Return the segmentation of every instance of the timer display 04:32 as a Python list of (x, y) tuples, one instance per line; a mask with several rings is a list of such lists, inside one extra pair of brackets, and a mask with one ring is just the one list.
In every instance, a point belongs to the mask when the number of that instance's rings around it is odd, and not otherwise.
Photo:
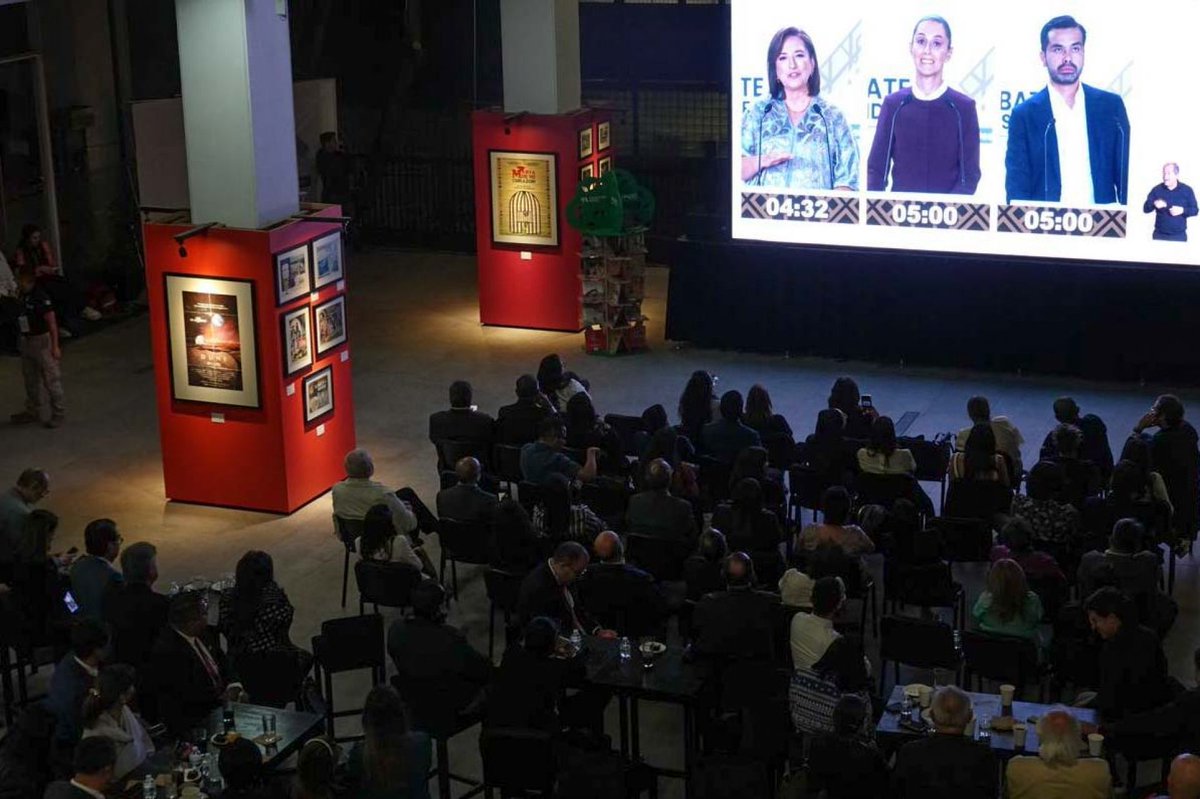
[(791, 219), (811, 221), (825, 221), (831, 219), (830, 204), (828, 198), (804, 196), (773, 196), (766, 197), (763, 206), (764, 210), (769, 217), (777, 219)]

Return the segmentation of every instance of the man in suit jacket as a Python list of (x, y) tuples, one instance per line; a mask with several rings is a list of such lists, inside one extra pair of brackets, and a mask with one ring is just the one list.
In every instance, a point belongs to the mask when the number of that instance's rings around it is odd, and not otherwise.
[(974, 717), (969, 696), (957, 687), (947, 686), (937, 689), (930, 709), (936, 734), (906, 744), (899, 749), (893, 771), (891, 795), (904, 799), (994, 799), (998, 789), (998, 763), (989, 746), (979, 744), (963, 733)]
[(586, 612), (604, 626), (632, 638), (648, 635), (662, 635), (666, 609), (666, 603), (661, 590), (649, 573), (625, 563), (622, 541), (613, 531), (603, 531), (595, 539), (593, 547), (598, 563), (592, 564), (578, 584), (577, 592), (582, 606)]
[(234, 680), (227, 658), (216, 643), (202, 640), (208, 632), (206, 600), (200, 592), (181, 592), (170, 600), (168, 627), (160, 634), (152, 652), (150, 669), (157, 699), (158, 718), (175, 734), (185, 734), (227, 699), (237, 701), (244, 697), (242, 685)]
[(112, 739), (102, 736), (94, 736), (81, 740), (74, 753), (72, 766), (74, 774), (70, 780), (51, 783), (44, 794), (44, 799), (105, 799), (105, 790), (109, 788), (115, 777), (114, 769), (117, 757), (116, 745)]
[(588, 567), (589, 557), (587, 550), (576, 542), (569, 541), (558, 545), (550, 559), (538, 565), (524, 578), (519, 593), (517, 608), (517, 623), (523, 627), (536, 617), (543, 616), (552, 619), (567, 636), (577, 629), (584, 633), (592, 632), (597, 628), (587, 617), (570, 587)]
[(155, 641), (167, 624), (169, 598), (153, 591), (153, 586), (158, 577), (155, 546), (147, 542), (137, 542), (126, 548), (120, 555), (124, 583), (113, 582), (109, 584), (104, 603), (104, 620), (109, 626), (113, 641), (113, 661), (134, 666), (138, 673), (139, 681), (144, 681), (144, 670), (149, 662)]
[(731, 390), (722, 395), (719, 406), (721, 418), (705, 425), (701, 432), (700, 448), (702, 452), (728, 464), (732, 464), (740, 452), (747, 447), (761, 445), (761, 438), (758, 431), (742, 423), (744, 412), (744, 401), (739, 391)]
[(630, 533), (655, 537), (694, 545), (697, 537), (697, 526), (692, 506), (687, 500), (670, 495), (669, 488), (672, 478), (672, 467), (662, 458), (651, 461), (646, 470), (645, 481), (646, 489), (630, 498), (626, 513), (627, 528)]
[(91, 521), (85, 529), (85, 548), (87, 554), (75, 561), (70, 570), (71, 591), (79, 607), (80, 615), (101, 621), (104, 617), (103, 602), (110, 582), (122, 582), (123, 577), (112, 564), (118, 555), (122, 539), (113, 520), (103, 518)]
[(539, 390), (537, 380), (533, 375), (525, 374), (518, 378), (516, 385), (517, 401), (513, 404), (501, 407), (498, 412), (495, 428), (495, 443), (514, 446), (520, 446), (535, 441), (538, 437), (538, 428), (541, 420), (557, 414), (549, 401)]
[(777, 595), (754, 589), (755, 580), (752, 559), (744, 552), (735, 552), (727, 558), (724, 568), (726, 590), (708, 594), (697, 603), (693, 616), (693, 649), (700, 654), (722, 657), (760, 659), (770, 659), (773, 655), (772, 606), (780, 603)]
[(62, 746), (73, 746), (82, 735), (81, 712), (83, 699), (96, 680), (103, 651), (108, 644), (108, 634), (100, 622), (90, 619), (80, 619), (71, 630), (71, 650), (57, 664), (51, 679), (45, 706), (55, 715), (55, 741)]
[(436, 581), (427, 580), (414, 587), (412, 594), (413, 619), (396, 619), (392, 624), (387, 635), (387, 648), (401, 680), (422, 683), (422, 692), (435, 691), (437, 696), (424, 698), (442, 704), (444, 709), (455, 714), (461, 713), (482, 702), (484, 690), (493, 674), (493, 667), (489, 659), (471, 647), (462, 632), (445, 623), (445, 591)]
[[(487, 453), (491, 450), (494, 433), (494, 421), (490, 415), (478, 411), (472, 403), (473, 393), (470, 383), (463, 381), (454, 381), (449, 388), (450, 409), (433, 413), (429, 419), (429, 439), (436, 446), (445, 441), (467, 442), (478, 445), (482, 452)], [(453, 468), (453, 464), (440, 462), (441, 454), (439, 448), (439, 469), (448, 470)]]
[(498, 501), (497, 496), (480, 488), (478, 484), (482, 470), (479, 461), (473, 457), (464, 457), (454, 466), (459, 481), (457, 485), (444, 489), (437, 494), (436, 500), (438, 516), (464, 522), (480, 522), (491, 523)]
[(1083, 26), (1070, 16), (1059, 16), (1046, 23), (1041, 32), (1041, 60), (1048, 73), (1048, 86), (1013, 108), (1009, 125), (1005, 181), (1007, 201), (1013, 203), (1023, 200), (1063, 202), (1071, 206), (1123, 204), (1127, 201), (1130, 123), (1121, 95), (1082, 84), (1086, 35)]

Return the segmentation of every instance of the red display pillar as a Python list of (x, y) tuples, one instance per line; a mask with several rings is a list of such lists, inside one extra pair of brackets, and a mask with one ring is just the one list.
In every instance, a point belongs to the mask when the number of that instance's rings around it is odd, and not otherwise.
[[(578, 332), (582, 329), (580, 256), (581, 234), (566, 224), (565, 210), (585, 169), (597, 175), (601, 160), (611, 164), (611, 124), (608, 113), (586, 109), (572, 113), (555, 115), (509, 114), (499, 111), (478, 111), (473, 114), (473, 134), (480, 320), (482, 324)], [(493, 214), (493, 194), (499, 177), (492, 169), (492, 153), (510, 153), (554, 157), (554, 187), (558, 242), (553, 245), (498, 243)], [(601, 138), (600, 124), (604, 124), (607, 134)]]
[[(343, 477), (342, 459), (355, 445), (354, 409), (348, 342), (317, 355), (314, 336), (312, 365), (288, 376), (285, 372), (282, 317), (309, 305), (318, 306), (345, 293), (345, 277), (279, 306), (277, 300), (274, 254), (290, 250), (340, 229), (339, 222), (319, 222), (319, 216), (340, 216), (338, 206), (322, 206), (312, 221), (289, 221), (263, 231), (215, 227), (185, 242), (187, 257), (182, 257), (174, 236), (193, 227), (185, 221), (143, 224), (147, 269), (147, 289), (166, 497), (172, 500), (281, 513), (292, 512), (323, 493)], [(247, 331), (244, 311), (237, 314), (242, 337), (254, 335), (258, 408), (179, 400), (174, 389), (166, 285), (168, 275), (248, 282), (252, 286), (253, 326)], [(306, 423), (304, 383), (327, 367), (332, 369), (333, 411)]]

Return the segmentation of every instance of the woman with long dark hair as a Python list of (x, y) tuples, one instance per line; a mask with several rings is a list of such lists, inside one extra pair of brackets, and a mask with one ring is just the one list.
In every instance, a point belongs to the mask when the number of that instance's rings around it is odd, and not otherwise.
[(763, 490), (759, 481), (751, 476), (738, 481), (732, 488), (731, 501), (718, 506), (713, 516), (713, 526), (723, 532), (731, 550), (758, 553), (777, 549), (782, 540), (782, 532), (778, 517), (765, 507)]
[(588, 382), (574, 373), (567, 370), (560, 355), (553, 353), (544, 357), (540, 362), (537, 374), (538, 385), (541, 392), (550, 402), (556, 411), (561, 412), (574, 394), (588, 391), (589, 386)]
[(234, 587), (225, 589), (220, 596), (218, 626), (229, 643), (229, 652), (232, 658), (244, 653), (252, 654), (282, 651), (291, 652), (295, 655), (299, 672), (305, 675), (311, 666), (312, 655), (291, 642), (289, 633), (294, 616), (294, 609), (285, 592), (275, 581), (272, 556), (262, 551), (251, 550), (244, 554), (237, 564)]
[(367, 694), (362, 715), (363, 741), (352, 748), (348, 759), (347, 770), (349, 781), (357, 788), (350, 794), (357, 799), (429, 799), (428, 774), (432, 758), (431, 740), (426, 733), (409, 729), (404, 705), (397, 691), (389, 685), (377, 685)]
[(915, 460), (910, 450), (899, 447), (893, 421), (890, 417), (880, 416), (872, 423), (867, 445), (859, 449), (856, 454), (858, 464), (861, 472), (872, 474), (914, 474), (916, 469)]
[(155, 751), (154, 745), (144, 726), (129, 705), (135, 694), (135, 673), (133, 667), (123, 664), (112, 664), (101, 669), (93, 685), (84, 698), (81, 716), (84, 737), (104, 737), (114, 741), (118, 758), (114, 768), (114, 777), (120, 779), (142, 765)]
[(586, 451), (589, 447), (598, 447), (604, 455), (600, 462), (602, 472), (613, 474), (622, 474), (625, 460), (622, 444), (615, 430), (602, 420), (596, 411), (589, 395), (585, 392), (579, 392), (574, 394), (566, 404), (565, 417), (567, 431), (566, 442), (568, 447)]
[(991, 424), (979, 422), (973, 425), (966, 441), (964, 452), (955, 452), (950, 461), (949, 471), (951, 479), (961, 479), (999, 482), (1005, 485), (1010, 485), (1009, 475), (1005, 459), (996, 449), (996, 439)]
[(743, 421), (746, 425), (755, 429), (764, 437), (770, 435), (782, 435), (793, 436), (793, 431), (785, 417), (774, 412), (771, 398), (766, 388), (759, 384), (755, 384), (749, 389), (746, 399)]
[(699, 442), (703, 427), (714, 419), (717, 412), (717, 403), (715, 393), (715, 380), (709, 372), (697, 369), (690, 377), (678, 401), (679, 431), (694, 444)]
[(873, 406), (863, 407), (862, 396), (855, 380), (847, 376), (841, 376), (834, 381), (827, 402), (828, 408), (841, 411), (845, 420), (844, 433), (847, 438), (864, 439), (869, 437), (871, 425), (877, 414)]

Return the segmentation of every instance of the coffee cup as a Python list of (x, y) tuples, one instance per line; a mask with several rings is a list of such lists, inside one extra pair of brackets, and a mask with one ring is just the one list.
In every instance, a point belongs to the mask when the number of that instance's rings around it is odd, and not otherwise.
[(1027, 732), (1027, 726), (1025, 723), (1015, 722), (1012, 729), (1013, 735), (1014, 748), (1021, 750), (1025, 748)]
[(182, 799), (200, 799), (201, 793), (199, 786), (192, 784), (184, 786), (180, 795)]
[(924, 709), (929, 708), (931, 704), (933, 691), (930, 686), (922, 685), (919, 688), (919, 699), (920, 707)]
[(904, 695), (911, 705), (915, 705), (919, 702), (920, 696), (920, 687), (915, 684), (911, 685), (907, 685), (904, 690)]
[(1015, 693), (1015, 686), (1010, 684), (1001, 684), (999, 688), (1001, 699), (1001, 705), (1005, 708), (1010, 708), (1012, 704)]
[(1092, 757), (1101, 757), (1103, 749), (1104, 736), (1097, 733), (1092, 733), (1087, 736), (1089, 755)]

